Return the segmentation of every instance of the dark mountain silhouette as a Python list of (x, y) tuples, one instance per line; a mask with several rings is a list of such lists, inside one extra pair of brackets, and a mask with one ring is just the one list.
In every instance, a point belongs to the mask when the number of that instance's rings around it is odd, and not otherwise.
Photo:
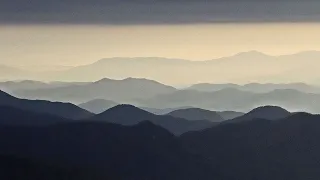
[(2, 91), (0, 91), (0, 105), (3, 106), (7, 106), (16, 108), (30, 111), (40, 113), (45, 113), (71, 119), (78, 119), (91, 117), (93, 114), (72, 104), (68, 103), (54, 102), (39, 100), (34, 100), (20, 99), (12, 96)]
[(120, 105), (113, 107), (104, 112), (93, 117), (92, 119), (106, 122), (119, 124), (124, 125), (134, 125), (146, 120), (151, 121), (151, 122), (164, 128), (177, 135), (190, 131), (201, 130), (215, 125), (217, 124), (206, 120), (192, 121), (180, 118), (176, 118), (171, 116), (160, 115), (156, 115), (131, 105)]
[(304, 111), (312, 113), (320, 113), (320, 94), (306, 93), (295, 90), (290, 89), (276, 90), (266, 93), (254, 93), (246, 91), (243, 91), (232, 88), (229, 88), (218, 91), (212, 92), (203, 92), (192, 90), (183, 90), (177, 91), (173, 93), (160, 95), (146, 100), (140, 100), (140, 104), (144, 106), (156, 108), (181, 107), (190, 105), (204, 109), (219, 111), (226, 111), (230, 110), (243, 112), (247, 112), (251, 110), (256, 107), (268, 105), (279, 106), (289, 110), (290, 111)]
[(0, 179), (5, 180), (22, 180), (20, 179), (29, 180), (41, 179), (50, 180), (65, 179), (76, 180), (98, 179), (97, 176), (100, 178), (107, 178), (107, 176), (100, 175), (100, 176), (94, 174), (98, 173), (91, 170), (83, 169), (63, 168), (56, 165), (51, 164), (44, 162), (38, 161), (34, 159), (23, 158), (15, 157), (11, 155), (0, 155)]
[(173, 111), (167, 114), (167, 115), (175, 117), (182, 118), (189, 120), (207, 120), (213, 122), (221, 122), (225, 120), (217, 112), (206, 110), (198, 108), (190, 108), (188, 109), (181, 109)]
[(239, 122), (251, 120), (256, 119), (276, 120), (282, 119), (291, 115), (291, 113), (285, 109), (277, 106), (263, 106), (254, 109), (247, 113), (242, 116), (238, 117), (228, 121), (226, 121), (226, 123), (233, 122)]
[(79, 104), (78, 106), (91, 112), (97, 114), (101, 113), (105, 111), (110, 108), (114, 107), (115, 106), (119, 104), (113, 101), (102, 99), (95, 99), (90, 101), (89, 101), (85, 103)]
[(57, 123), (66, 122), (71, 121), (57, 116), (46, 114), (36, 113), (24, 110), (11, 107), (1, 106), (0, 107), (0, 112), (1, 116), (0, 121), (0, 125), (22, 126), (43, 126), (55, 124)]
[(30, 99), (40, 99), (62, 101), (67, 101), (76, 103), (80, 103), (89, 101), (95, 99), (106, 99), (122, 103), (129, 103), (134, 100), (140, 98), (150, 98), (156, 95), (170, 93), (174, 92), (176, 89), (170, 86), (165, 85), (152, 80), (144, 79), (129, 78), (121, 80), (116, 80), (104, 78), (98, 81), (92, 83), (81, 85), (75, 85), (64, 87), (52, 88), (48, 89), (30, 90), (16, 92), (17, 95)]
[[(43, 126), (28, 126), (16, 124), (0, 124), (0, 178), (4, 180), (59, 179), (83, 180), (90, 179), (96, 180), (105, 179), (151, 179), (160, 180), (164, 179), (173, 180), (180, 179), (193, 180), (200, 179), (237, 180), (242, 179), (281, 180), (285, 179), (296, 180), (308, 179), (317, 180), (320, 176), (320, 145), (319, 141), (320, 135), (320, 115), (313, 115), (306, 113), (296, 113), (277, 121), (261, 119), (254, 119), (237, 123), (222, 124), (199, 131), (187, 132), (178, 138), (165, 129), (149, 121), (143, 121), (131, 126), (126, 126), (94, 120), (74, 121), (63, 121)], [(0, 107), (1, 113), (15, 122), (32, 121), (32, 119), (49, 119), (46, 114), (38, 114), (22, 110), (4, 107)], [(108, 112), (109, 116), (121, 119), (125, 115), (123, 108), (131, 118), (147, 116), (145, 111), (126, 105), (121, 105), (113, 108), (113, 112)], [(265, 112), (264, 108), (255, 110), (255, 112)], [(277, 107), (267, 107), (272, 109)]]
[(213, 176), (208, 169), (205, 161), (200, 157), (190, 154), (183, 149), (177, 138), (166, 130), (151, 123), (146, 121), (130, 127), (101, 122), (87, 121), (77, 121), (70, 123), (64, 123), (40, 128), (32, 127), (18, 127), (0, 126), (0, 143), (3, 148), (0, 149), (0, 165), (5, 166), (0, 172), (6, 170), (5, 172), (0, 173), (0, 176), (14, 175), (23, 179), (36, 179), (41, 178), (56, 179), (76, 179), (81, 175), (80, 179), (124, 179), (153, 179), (157, 180), (166, 179), (189, 179), (191, 180), (199, 178), (209, 180)]
[(237, 123), (224, 124), (198, 132), (190, 132), (181, 136), (181, 139), (190, 153), (197, 154), (209, 160), (214, 171), (220, 173), (222, 179), (271, 179), (275, 180), (288, 179), (300, 180), (306, 178), (314, 180), (320, 177), (319, 168), (320, 170), (320, 155), (319, 157), (320, 145), (318, 140), (320, 137), (320, 115), (312, 115), (305, 113), (298, 113), (281, 120), (274, 121), (259, 119)]

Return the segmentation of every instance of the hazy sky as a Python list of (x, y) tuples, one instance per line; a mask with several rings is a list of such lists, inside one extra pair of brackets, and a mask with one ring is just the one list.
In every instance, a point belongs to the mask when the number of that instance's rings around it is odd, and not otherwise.
[(248, 24), (180, 25), (142, 25), (116, 26), (104, 25), (102, 26), (92, 25), (20, 25), (0, 26), (0, 55), (1, 63), (8, 64), (33, 64), (37, 63), (44, 64), (70, 65), (89, 64), (102, 58), (113, 57), (119, 57), (154, 56), (191, 59), (192, 60), (203, 60), (232, 55), (236, 53), (244, 51), (257, 50), (271, 55), (288, 54), (308, 50), (320, 50), (320, 24), (298, 23), (259, 24)]
[(155, 56), (173, 58), (181, 58), (195, 60), (206, 60), (235, 54), (244, 51), (257, 50), (271, 55), (288, 54), (308, 50), (320, 50), (320, 23), (320, 2), (309, 0), (305, 1), (289, 0), (223, 0), (202, 0), (198, 1), (192, 0), (164, 0), (160, 1), (152, 0), (93, 0), (89, 1), (83, 0), (35, 0), (31, 1), (15, 0), (0, 0), (0, 64), (24, 65), (76, 65), (92, 63), (102, 58), (119, 57)]

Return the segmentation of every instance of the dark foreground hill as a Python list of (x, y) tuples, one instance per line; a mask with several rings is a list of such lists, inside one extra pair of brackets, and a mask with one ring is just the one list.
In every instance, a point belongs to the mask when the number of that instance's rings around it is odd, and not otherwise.
[(220, 174), (222, 179), (238, 179), (281, 180), (286, 179), (297, 180), (310, 179), (315, 180), (320, 178), (320, 145), (319, 141), (320, 137), (320, 116), (303, 113), (298, 113), (281, 120), (273, 121), (259, 119), (237, 123), (233, 123), (225, 124), (199, 132), (186, 133), (181, 138), (189, 152), (196, 154), (204, 158), (209, 160), (214, 171)]
[(37, 127), (31, 126), (0, 126), (0, 176), (2, 180), (35, 179), (43, 179), (54, 180), (67, 179), (82, 180), (91, 179), (95, 180), (108, 179), (117, 179), (121, 180), (134, 179), (152, 179), (159, 180), (166, 179), (170, 180), (183, 179), (209, 179), (211, 173), (207, 168), (208, 166), (202, 158), (191, 154), (184, 150), (178, 139), (168, 131), (149, 122), (145, 121), (131, 127), (94, 121), (72, 121), (48, 126)]
[(41, 100), (34, 100), (20, 99), (10, 95), (2, 91), (0, 91), (0, 106), (7, 106), (25, 110), (40, 113), (45, 113), (54, 115), (66, 118), (75, 119), (87, 118), (92, 116), (93, 114), (70, 103), (53, 102)]
[[(283, 119), (273, 120), (256, 119), (234, 123), (223, 124), (200, 131), (189, 132), (177, 137), (165, 129), (148, 121), (143, 121), (131, 126), (125, 126), (92, 120), (59, 122), (42, 126), (22, 126), (18, 124), (0, 124), (0, 179), (5, 180), (36, 179), (61, 180), (99, 180), (103, 179), (136, 180), (145, 179), (166, 180), (248, 180), (306, 180), (318, 180), (320, 176), (320, 116), (303, 113), (296, 113)], [(132, 119), (143, 115), (144, 111), (139, 112), (133, 109), (133, 113), (128, 113)], [(31, 120), (21, 116), (9, 113), (6, 119), (20, 119)], [(46, 120), (45, 115), (39, 115), (32, 113), (33, 118)], [(22, 114), (27, 112), (20, 112), (17, 108), (16, 113)]]

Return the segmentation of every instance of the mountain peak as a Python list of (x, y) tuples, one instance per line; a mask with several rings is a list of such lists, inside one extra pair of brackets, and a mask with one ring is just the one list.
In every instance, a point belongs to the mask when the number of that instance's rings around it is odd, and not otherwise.
[(284, 118), (290, 115), (290, 112), (283, 108), (278, 106), (271, 106), (267, 105), (269, 106), (262, 106), (254, 109), (249, 112), (243, 116), (242, 117), (246, 119), (263, 118), (261, 119), (274, 120)]
[(96, 81), (92, 83), (97, 84), (108, 82), (113, 81), (113, 79), (106, 78), (102, 78), (102, 79)]
[(126, 116), (135, 115), (149, 115), (147, 114), (153, 115), (153, 114), (139, 108), (135, 106), (127, 104), (121, 104), (113, 107), (98, 115), (111, 114), (122, 114), (122, 113), (126, 115)]
[(253, 51), (241, 52), (235, 55), (235, 56), (250, 57), (255, 57), (253, 58), (258, 57), (269, 57), (269, 55), (263, 53), (255, 50), (251, 50)]
[(285, 109), (281, 107), (275, 106), (262, 106), (257, 108), (256, 108), (247, 113), (242, 116), (226, 121), (227, 123), (240, 122), (248, 121), (256, 119), (275, 120), (282, 119), (287, 117), (291, 115), (291, 113)]
[(269, 105), (265, 106), (262, 106), (254, 109), (249, 112), (250, 113), (258, 113), (268, 111), (271, 113), (271, 111), (274, 112), (279, 112), (290, 113), (290, 112), (283, 108), (278, 106), (274, 106)]

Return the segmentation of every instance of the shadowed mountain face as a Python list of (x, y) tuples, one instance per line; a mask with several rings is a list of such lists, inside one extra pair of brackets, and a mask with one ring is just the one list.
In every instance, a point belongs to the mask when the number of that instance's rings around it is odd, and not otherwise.
[(56, 116), (55, 116), (48, 114), (41, 114), (23, 110), (12, 107), (0, 106), (0, 114), (1, 116), (0, 121), (0, 125), (21, 126), (45, 126), (63, 122), (67, 122), (71, 120), (69, 120)]
[(246, 113), (241, 112), (231, 111), (219, 111), (221, 112), (217, 112), (223, 119), (228, 120), (236, 118), (241, 116), (245, 114)]
[(170, 86), (164, 85), (155, 81), (145, 79), (141, 79), (129, 78), (121, 80), (114, 80), (105, 78), (95, 82), (87, 84), (81, 85), (72, 85), (64, 87), (60, 87), (47, 89), (32, 90), (20, 91), (15, 92), (18, 96), (30, 99), (39, 99), (64, 101), (80, 103), (89, 101), (95, 99), (106, 99), (122, 103), (130, 103), (130, 102), (140, 98), (148, 98), (152, 97), (156, 95), (170, 93), (171, 93), (177, 90)]
[(119, 105), (111, 108), (104, 112), (93, 117), (92, 120), (96, 120), (106, 122), (114, 123), (124, 125), (134, 125), (146, 120), (151, 121), (151, 122), (164, 128), (177, 135), (179, 135), (186, 132), (191, 131), (201, 130), (215, 125), (217, 124), (206, 120), (190, 121), (185, 119), (173, 117), (172, 116), (156, 115), (143, 110), (138, 108), (131, 105)]
[(151, 113), (158, 115), (165, 115), (173, 111), (180, 109), (184, 109), (193, 108), (191, 107), (183, 107), (169, 108), (165, 108), (161, 109), (146, 107), (138, 107), (140, 108)]
[(111, 108), (119, 104), (113, 101), (101, 99), (94, 99), (96, 100), (89, 101), (85, 103), (79, 104), (78, 106), (91, 112), (97, 114), (101, 113), (105, 111), (110, 108)]
[[(319, 154), (320, 148), (319, 140), (320, 136), (320, 116), (303, 113), (297, 113), (276, 121), (257, 119), (235, 123), (223, 124), (200, 131), (188, 132), (179, 137), (175, 136), (168, 131), (148, 121), (144, 121), (132, 126), (125, 126), (97, 121), (65, 121), (45, 126), (23, 125), (15, 123), (10, 125), (0, 123), (0, 144), (4, 148), (0, 148), (0, 177), (5, 180), (34, 179), (47, 179), (51, 180), (62, 179), (82, 180), (91, 179), (95, 180), (106, 179), (154, 179), (158, 180), (167, 179), (171, 180), (184, 179), (189, 180), (204, 179), (235, 180), (244, 179), (281, 180), (285, 179), (298, 180), (307, 179), (316, 180), (320, 178), (320, 158)], [(49, 115), (32, 113), (16, 109), (9, 110), (5, 107), (1, 107), (0, 113), (15, 122), (32, 121), (32, 119), (50, 119)], [(144, 111), (138, 111), (127, 105), (122, 105), (121, 108), (125, 109), (128, 115), (139, 117), (144, 116)], [(117, 114), (122, 109), (115, 109), (111, 114)], [(255, 112), (262, 111), (258, 108)]]
[[(40, 178), (49, 179), (77, 179), (80, 175), (84, 175), (79, 179), (155, 179), (159, 180), (164, 179), (209, 179), (214, 176), (208, 171), (206, 162), (200, 157), (194, 156), (183, 149), (177, 138), (166, 130), (149, 122), (142, 122), (134, 126), (129, 127), (101, 122), (78, 121), (70, 123), (64, 123), (43, 127), (0, 126), (0, 143), (4, 148), (0, 148), (0, 162), (1, 170), (0, 177), (5, 180), (20, 179), (35, 179)], [(7, 166), (3, 167), (5, 162)]]
[(175, 117), (182, 118), (189, 120), (207, 120), (213, 122), (221, 122), (225, 120), (216, 112), (202, 109), (196, 108), (191, 108), (189, 109), (181, 109), (173, 111), (167, 114), (167, 115)]
[(303, 113), (298, 113), (284, 119), (276, 121), (260, 120), (255, 120), (238, 123), (225, 124), (205, 130), (201, 132), (193, 132), (184, 134), (181, 138), (187, 148), (191, 152), (207, 158), (211, 163), (212, 167), (224, 177), (223, 179), (271, 179), (275, 180), (288, 179), (300, 180), (306, 177), (310, 179), (314, 180), (320, 177), (319, 168), (320, 170), (320, 155), (319, 157), (320, 145), (318, 140), (320, 136), (319, 130), (320, 126), (320, 116)]
[(7, 106), (39, 113), (45, 113), (71, 119), (78, 119), (91, 117), (93, 114), (72, 104), (68, 103), (54, 102), (39, 100), (33, 100), (19, 99), (8, 94), (2, 91), (0, 91), (0, 105), (3, 106)]
[(304, 93), (299, 91), (286, 89), (284, 90), (276, 90), (266, 93), (255, 93), (228, 88), (219, 91), (211, 92), (201, 92), (193, 90), (182, 90), (169, 94), (159, 95), (153, 98), (145, 100), (141, 100), (140, 103), (144, 106), (160, 108), (165, 107), (180, 107), (187, 106), (191, 104), (195, 107), (212, 110), (219, 111), (226, 111), (230, 110), (243, 112), (247, 112), (256, 107), (260, 106), (269, 105), (280, 106), (291, 111), (305, 111), (313, 113), (320, 113), (320, 106), (318, 102), (320, 102), (320, 95), (311, 93)]
[(280, 107), (274, 106), (263, 106), (254, 109), (247, 113), (242, 116), (226, 121), (226, 123), (240, 122), (245, 121), (249, 121), (255, 119), (256, 119), (277, 120), (282, 119), (291, 115), (291, 113), (284, 109)]

